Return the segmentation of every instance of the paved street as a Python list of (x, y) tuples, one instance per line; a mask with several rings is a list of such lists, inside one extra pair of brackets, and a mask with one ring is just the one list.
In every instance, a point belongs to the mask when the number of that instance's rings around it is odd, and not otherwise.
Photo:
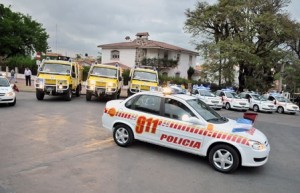
[[(214, 193), (218, 192), (227, 193), (237, 192), (250, 193), (256, 192), (263, 193), (285, 192), (292, 193), (298, 193), (300, 189), (300, 148), (300, 114), (290, 115), (259, 113), (255, 126), (265, 133), (271, 146), (271, 152), (269, 161), (265, 166), (257, 168), (240, 168), (233, 174), (227, 175), (214, 171), (208, 164), (205, 158), (136, 141), (131, 147), (123, 148), (116, 146), (109, 132), (102, 128), (101, 119), (105, 101), (86, 101), (84, 95), (78, 98), (74, 96), (70, 102), (66, 102), (62, 98), (45, 96), (45, 101), (37, 101), (34, 92), (19, 92), (17, 96), (17, 103), (15, 107), (9, 107), (5, 105), (0, 105), (0, 193), (103, 193), (161, 192), (179, 193), (197, 192)], [(219, 113), (230, 118), (242, 117), (242, 112), (234, 111), (227, 111), (223, 109)]]

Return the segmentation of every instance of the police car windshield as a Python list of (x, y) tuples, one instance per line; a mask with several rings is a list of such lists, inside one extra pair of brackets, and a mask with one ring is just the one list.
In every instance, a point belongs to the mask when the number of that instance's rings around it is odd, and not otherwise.
[(267, 101), (263, 96), (256, 94), (252, 95), (253, 99), (256, 100), (263, 101)]
[(133, 78), (133, 79), (140, 80), (150, 81), (153, 82), (157, 82), (157, 78), (156, 73), (147, 72), (141, 71), (134, 71)]
[(45, 63), (42, 67), (42, 69), (40, 71), (47, 73), (51, 73), (64, 74), (70, 74), (71, 69), (71, 65), (63, 64), (49, 63)]
[(235, 98), (240, 99), (240, 98), (237, 93), (233, 92), (226, 92), (226, 96), (229, 98)]
[(215, 97), (215, 95), (209, 91), (205, 90), (199, 90), (200, 95), (203, 96)]
[(209, 122), (216, 123), (223, 123), (228, 121), (229, 120), (225, 118), (220, 116), (219, 114), (203, 102), (201, 100), (197, 99), (191, 99), (186, 101), (191, 107), (192, 108), (203, 118), (207, 121)]
[(117, 76), (117, 69), (110, 68), (98, 67), (94, 67), (91, 72), (92, 75), (99, 76), (109, 77), (116, 78)]
[(10, 85), (9, 81), (5, 78), (0, 78), (0, 87), (9, 87)]
[(282, 102), (291, 103), (291, 101), (283, 97), (275, 97), (278, 102)]

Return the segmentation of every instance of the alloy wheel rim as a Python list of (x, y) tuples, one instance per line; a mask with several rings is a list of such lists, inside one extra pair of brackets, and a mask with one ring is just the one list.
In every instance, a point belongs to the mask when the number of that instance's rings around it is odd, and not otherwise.
[(121, 128), (117, 129), (117, 130), (115, 134), (115, 137), (118, 143), (123, 144), (127, 143), (128, 139), (129, 139), (129, 135), (127, 130), (124, 128)]
[(233, 156), (228, 150), (224, 149), (220, 149), (216, 151), (213, 156), (213, 161), (215, 166), (220, 169), (225, 170), (230, 169), (228, 168), (232, 167), (234, 161)]

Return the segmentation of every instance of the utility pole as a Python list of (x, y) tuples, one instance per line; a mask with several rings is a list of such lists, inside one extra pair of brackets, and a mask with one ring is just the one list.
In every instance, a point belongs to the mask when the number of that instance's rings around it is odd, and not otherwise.
[(282, 90), (282, 82), (284, 74), (284, 69), (285, 63), (283, 62), (281, 66), (280, 75), (278, 89), (279, 92), (283, 91)]

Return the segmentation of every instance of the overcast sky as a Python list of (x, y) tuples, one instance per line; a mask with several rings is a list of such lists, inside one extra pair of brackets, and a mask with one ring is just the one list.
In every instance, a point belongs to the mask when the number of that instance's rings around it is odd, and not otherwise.
[[(83, 54), (87, 53), (92, 56), (96, 57), (100, 49), (96, 47), (101, 44), (124, 42), (127, 35), (132, 39), (134, 39), (137, 32), (149, 32), (150, 36), (149, 39), (164, 42), (184, 48), (195, 51), (195, 47), (192, 43), (191, 35), (184, 32), (183, 28), (186, 17), (184, 12), (189, 8), (194, 10), (197, 0), (84, 0), (86, 1), (78, 0), (1, 0), (1, 3), (7, 6), (11, 5), (11, 9), (15, 12), (19, 12), (30, 15), (35, 20), (43, 25), (50, 37), (48, 43), (52, 51), (67, 55), (72, 57), (76, 54)], [(287, 9), (291, 14), (292, 18), (300, 22), (300, 0), (293, 0)], [(216, 0), (209, 0), (206, 2), (216, 2)]]

